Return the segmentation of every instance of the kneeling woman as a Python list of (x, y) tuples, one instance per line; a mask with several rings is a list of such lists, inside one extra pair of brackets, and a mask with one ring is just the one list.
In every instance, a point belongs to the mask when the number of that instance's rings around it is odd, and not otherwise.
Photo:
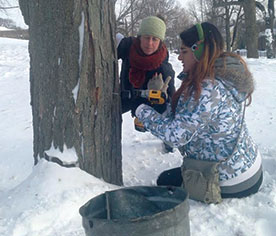
[[(173, 147), (178, 147), (181, 153), (193, 159), (219, 162), (219, 182), (222, 198), (233, 197), (245, 197), (258, 191), (262, 182), (262, 170), (261, 157), (256, 146), (249, 134), (244, 118), (244, 107), (250, 105), (254, 86), (253, 79), (243, 59), (236, 54), (223, 52), (224, 45), (222, 36), (214, 25), (205, 22), (201, 24), (197, 24), (180, 34), (182, 42), (179, 58), (183, 65), (183, 70), (181, 74), (182, 84), (173, 96), (171, 105), (164, 114), (160, 114), (150, 107), (144, 104), (140, 105), (136, 111), (136, 115), (143, 123), (146, 129), (154, 135)], [(157, 185), (171, 185), (180, 186), (182, 182), (181, 167), (162, 172), (157, 181)]]

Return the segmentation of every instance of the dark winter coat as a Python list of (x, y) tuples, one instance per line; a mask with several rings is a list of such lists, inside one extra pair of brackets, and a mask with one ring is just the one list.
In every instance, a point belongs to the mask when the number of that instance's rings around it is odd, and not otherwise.
[[(129, 55), (131, 46), (133, 41), (133, 37), (129, 37), (121, 40), (121, 41), (117, 49), (118, 59), (122, 59), (120, 75), (121, 96), (122, 100), (122, 111), (123, 113), (131, 110), (133, 115), (134, 115), (136, 107), (143, 103), (150, 105), (149, 103), (145, 98), (135, 97), (133, 93), (134, 89), (132, 85), (129, 80), (130, 62)], [(163, 75), (164, 82), (169, 75), (172, 78), (169, 84), (167, 92), (169, 99), (175, 91), (174, 80), (174, 76), (175, 74), (171, 64), (168, 62), (169, 56), (168, 56), (163, 62), (160, 67), (154, 70), (148, 71), (146, 73), (146, 78), (144, 84), (138, 89), (147, 89), (147, 84), (149, 80), (153, 77), (156, 72)], [(166, 108), (166, 104), (162, 105), (151, 105), (156, 110), (161, 114)]]

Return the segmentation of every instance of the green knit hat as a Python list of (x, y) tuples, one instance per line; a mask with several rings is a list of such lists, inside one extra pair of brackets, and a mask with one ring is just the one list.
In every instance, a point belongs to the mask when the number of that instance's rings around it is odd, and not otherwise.
[(145, 18), (142, 20), (138, 34), (138, 36), (144, 35), (148, 35), (156, 37), (162, 40), (163, 41), (165, 37), (166, 30), (166, 26), (164, 21), (159, 18), (155, 16), (150, 16), (146, 18)]

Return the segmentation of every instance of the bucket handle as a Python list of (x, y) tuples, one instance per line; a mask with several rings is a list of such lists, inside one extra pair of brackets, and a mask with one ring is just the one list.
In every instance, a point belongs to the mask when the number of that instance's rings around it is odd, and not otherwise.
[(111, 218), (110, 210), (109, 197), (109, 192), (107, 192), (105, 193), (106, 199), (106, 206), (107, 216), (107, 220), (110, 220)]
[(93, 222), (94, 221), (90, 220), (88, 222), (91, 229), (93, 228)]

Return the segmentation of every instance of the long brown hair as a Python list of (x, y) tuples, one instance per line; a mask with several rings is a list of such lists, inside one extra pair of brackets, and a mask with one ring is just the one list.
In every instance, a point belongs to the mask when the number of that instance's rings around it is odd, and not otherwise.
[[(207, 22), (203, 22), (201, 26), (203, 30), (204, 40), (204, 48), (203, 53), (199, 61), (195, 65), (189, 72), (188, 77), (183, 80), (181, 85), (177, 91), (174, 94), (172, 98), (172, 110), (174, 113), (180, 96), (183, 92), (185, 100), (186, 99), (193, 95), (197, 101), (200, 96), (202, 88), (202, 82), (205, 78), (209, 78), (214, 79), (214, 65), (215, 61), (221, 54), (223, 52), (224, 44), (223, 38), (218, 30), (213, 24)], [(199, 35), (196, 25), (184, 31), (180, 35), (183, 44), (188, 47), (192, 47), (192, 45), (199, 41)]]

